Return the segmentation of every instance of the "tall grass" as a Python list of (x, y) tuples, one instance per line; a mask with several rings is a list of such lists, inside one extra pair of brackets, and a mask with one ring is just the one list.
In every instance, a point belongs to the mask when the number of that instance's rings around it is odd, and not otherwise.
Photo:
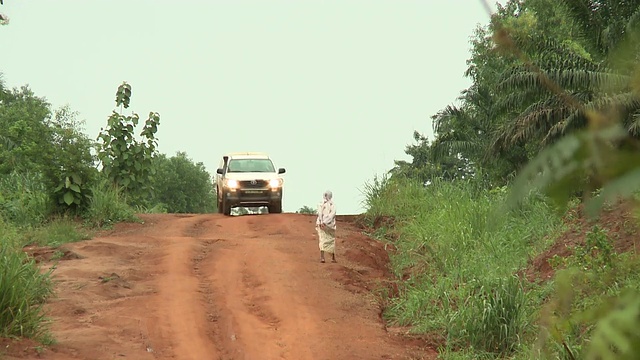
[(42, 223), (53, 213), (54, 205), (42, 178), (38, 173), (32, 173), (28, 172), (20, 173), (14, 172), (0, 178), (0, 214), (8, 221), (22, 227), (36, 226)]
[(531, 330), (531, 313), (522, 283), (514, 274), (525, 266), (529, 258), (548, 243), (546, 236), (558, 229), (561, 221), (555, 212), (540, 198), (533, 197), (518, 210), (506, 213), (500, 205), (506, 194), (506, 189), (487, 191), (474, 182), (436, 182), (426, 186), (414, 181), (382, 178), (365, 185), (365, 203), (369, 220), (382, 216), (395, 218), (397, 238), (393, 240), (397, 251), (391, 257), (393, 270), (398, 277), (403, 277), (400, 296), (392, 300), (384, 315), (392, 323), (403, 326), (412, 326), (418, 332), (445, 333), (447, 346), (454, 348), (472, 347), (480, 351), (491, 353), (506, 354), (514, 351), (522, 337)]
[(42, 273), (33, 259), (28, 258), (16, 241), (18, 235), (14, 228), (0, 218), (0, 225), (4, 229), (0, 234), (0, 337), (20, 336), (34, 338), (41, 340), (47, 337), (47, 330), (43, 305), (45, 300), (52, 292), (52, 287), (50, 275), (50, 271)]
[(87, 222), (90, 226), (99, 227), (109, 226), (120, 221), (138, 221), (133, 208), (129, 205), (122, 189), (116, 187), (105, 180), (93, 184), (90, 189), (92, 196), (84, 216)]

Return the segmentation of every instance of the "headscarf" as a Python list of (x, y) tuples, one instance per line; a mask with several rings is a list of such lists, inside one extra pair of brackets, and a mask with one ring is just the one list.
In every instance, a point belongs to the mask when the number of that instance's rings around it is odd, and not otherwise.
[(318, 215), (318, 222), (322, 223), (328, 227), (332, 229), (336, 229), (336, 211), (335, 206), (332, 199), (332, 192), (328, 190), (324, 192), (323, 197), (324, 201), (321, 207), (321, 210)]

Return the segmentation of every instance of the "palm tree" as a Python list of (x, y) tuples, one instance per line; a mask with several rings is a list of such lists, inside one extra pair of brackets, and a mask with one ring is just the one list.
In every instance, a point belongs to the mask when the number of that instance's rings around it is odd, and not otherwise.
[(492, 147), (495, 152), (503, 151), (517, 144), (532, 143), (539, 149), (553, 142), (567, 133), (586, 126), (588, 114), (592, 111), (615, 111), (631, 136), (640, 137), (640, 102), (638, 96), (638, 86), (633, 84), (636, 69), (635, 60), (639, 54), (638, 27), (640, 20), (640, 2), (565, 0), (563, 3), (569, 17), (583, 29), (580, 36), (589, 53), (585, 55), (570, 45), (544, 36), (514, 39), (514, 43), (531, 61), (527, 64), (517, 64), (505, 73), (497, 89), (503, 96), (500, 106), (502, 111), (514, 113), (513, 120), (505, 123), (495, 139)]

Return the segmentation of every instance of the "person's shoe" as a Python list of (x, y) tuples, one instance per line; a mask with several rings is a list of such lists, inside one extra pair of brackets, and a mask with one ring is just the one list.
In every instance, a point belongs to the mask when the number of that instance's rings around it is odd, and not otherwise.
[(320, 262), (323, 263), (325, 263), (325, 259), (323, 258), (321, 258)]

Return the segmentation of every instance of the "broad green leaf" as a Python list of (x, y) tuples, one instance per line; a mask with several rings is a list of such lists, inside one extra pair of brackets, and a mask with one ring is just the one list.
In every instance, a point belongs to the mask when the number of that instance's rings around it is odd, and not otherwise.
[(72, 178), (74, 183), (80, 185), (82, 184), (82, 180), (80, 176), (77, 174), (72, 172), (71, 177)]
[(72, 192), (69, 191), (64, 194), (63, 199), (66, 204), (70, 206), (74, 201), (74, 197)]
[(81, 191), (80, 187), (76, 184), (71, 184), (70, 189), (75, 192), (78, 193), (82, 192)]

